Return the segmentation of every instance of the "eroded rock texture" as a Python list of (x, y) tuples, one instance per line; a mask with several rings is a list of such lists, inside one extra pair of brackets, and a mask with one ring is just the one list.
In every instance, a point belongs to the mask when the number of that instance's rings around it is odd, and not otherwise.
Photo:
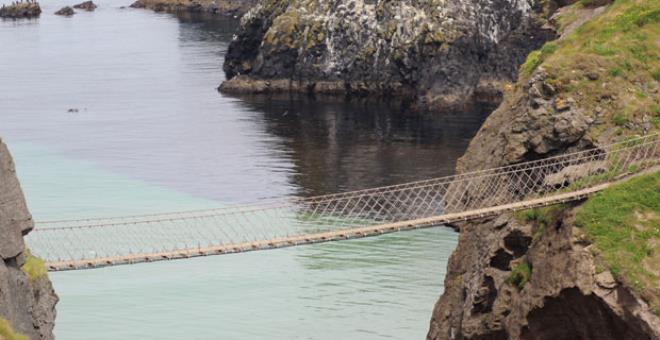
[[(555, 224), (542, 227), (533, 223), (521, 222), (511, 216), (501, 216), (494, 220), (462, 226), (458, 247), (450, 259), (445, 284), (445, 291), (434, 309), (428, 339), (533, 339), (537, 340), (576, 339), (660, 339), (660, 321), (652, 312), (644, 301), (635, 297), (628, 288), (616, 282), (609, 271), (598, 272), (589, 245), (572, 222), (572, 209), (568, 209), (557, 216)], [(512, 268), (519, 267), (523, 262), (531, 269), (527, 282), (512, 281)]]
[(0, 318), (7, 319), (16, 331), (28, 336), (31, 340), (44, 339), (53, 339), (53, 330), (55, 315), (55, 305), (58, 299), (46, 274), (31, 279), (21, 268), (26, 258), (26, 250), (23, 237), (33, 229), (33, 222), (26, 206), (25, 200), (16, 175), (13, 161), (5, 144), (0, 139), (0, 256), (3, 260), (0, 264)]
[(243, 18), (237, 37), (230, 45), (224, 68), (230, 80), (222, 84), (220, 90), (227, 92), (284, 92), (288, 91), (333, 94), (370, 94), (393, 95), (411, 98), (420, 106), (431, 108), (459, 107), (475, 102), (499, 102), (501, 84), (516, 79), (517, 69), (529, 51), (534, 50), (555, 34), (544, 27), (546, 14), (552, 6), (543, 6), (535, 0), (405, 0), (401, 1), (349, 0), (329, 1), (297, 0), (281, 1), (263, 0)]

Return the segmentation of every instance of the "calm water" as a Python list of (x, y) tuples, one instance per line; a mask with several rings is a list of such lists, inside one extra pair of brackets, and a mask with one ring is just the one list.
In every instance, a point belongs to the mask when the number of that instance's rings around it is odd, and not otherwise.
[[(431, 115), (409, 113), (393, 104), (265, 97), (234, 98), (221, 95), (214, 89), (223, 80), (222, 59), (237, 23), (233, 20), (201, 20), (154, 13), (145, 10), (119, 9), (130, 1), (103, 1), (94, 13), (80, 12), (69, 19), (51, 14), (71, 1), (54, 0), (42, 2), (44, 12), (39, 20), (0, 21), (0, 133), (14, 153), (20, 178), (35, 220), (146, 213), (217, 206), (280, 196), (303, 196), (376, 186), (450, 174), (457, 158), (484, 118), (484, 112)], [(375, 238), (252, 253), (73, 272), (50, 274), (61, 299), (55, 331), (58, 339), (422, 339), (426, 333), (432, 307), (441, 292), (447, 259), (458, 237), (448, 229), (438, 228)]]

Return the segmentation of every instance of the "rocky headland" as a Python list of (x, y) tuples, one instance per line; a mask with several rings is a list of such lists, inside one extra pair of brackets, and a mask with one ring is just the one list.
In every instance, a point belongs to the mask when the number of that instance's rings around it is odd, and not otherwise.
[(555, 31), (547, 25), (550, 15), (559, 5), (554, 1), (507, 0), (502, 1), (467, 0), (389, 1), (345, 0), (330, 2), (299, 0), (280, 1), (262, 0), (242, 18), (239, 30), (227, 53), (224, 67), (228, 80), (218, 88), (225, 93), (258, 93), (293, 92), (359, 96), (363, 95), (406, 98), (421, 108), (437, 109), (463, 107), (482, 102), (500, 104), (502, 85), (516, 80), (518, 67), (530, 51), (537, 49), (546, 41), (555, 37)]
[(137, 0), (129, 7), (138, 8), (147, 8), (158, 12), (179, 13), (204, 13), (214, 15), (219, 15), (237, 17), (241, 16), (246, 13), (249, 9), (257, 3), (257, 0)]
[(23, 237), (33, 229), (33, 222), (26, 206), (25, 200), (17, 178), (13, 161), (5, 144), (0, 139), (0, 256), (2, 260), (0, 264), (0, 338), (9, 340), (20, 339), (19, 334), (34, 340), (54, 339), (53, 332), (55, 316), (55, 306), (58, 300), (47, 274), (43, 261), (31, 255), (24, 242)]
[[(660, 172), (656, 171), (613, 187), (582, 202), (503, 215), (491, 220), (461, 224), (459, 244), (449, 262), (444, 291), (434, 310), (427, 339), (660, 339), (660, 265), (658, 241), (660, 237)], [(505, 90), (503, 103), (488, 118), (456, 166), (458, 173), (517, 163), (601, 146), (633, 136), (652, 134), (660, 132), (660, 47), (660, 3), (656, 1), (619, 0), (610, 5), (607, 1), (582, 1), (560, 9), (551, 21), (560, 37), (530, 54), (521, 67), (519, 80)]]
[(0, 18), (15, 18), (13, 19), (39, 17), (41, 13), (41, 9), (39, 3), (35, 1), (28, 0), (22, 1), (12, 2), (9, 6), (3, 5), (0, 8)]

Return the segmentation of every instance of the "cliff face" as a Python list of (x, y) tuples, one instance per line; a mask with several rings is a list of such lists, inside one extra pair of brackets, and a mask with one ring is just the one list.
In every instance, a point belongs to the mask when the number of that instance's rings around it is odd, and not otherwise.
[[(644, 185), (649, 191), (604, 204), (596, 209), (590, 208), (601, 196), (570, 206), (560, 206), (514, 214), (506, 214), (495, 219), (461, 225), (459, 244), (449, 263), (444, 292), (434, 310), (427, 339), (660, 339), (660, 325), (658, 305), (658, 241), (660, 176), (656, 173), (653, 181)], [(590, 7), (577, 4), (563, 9), (553, 20), (562, 37), (530, 55), (522, 66), (519, 81), (505, 92), (503, 103), (486, 121), (457, 165), (457, 171), (462, 172), (512, 164), (594, 147), (635, 135), (655, 133), (660, 130), (658, 61), (659, 1), (620, 0), (607, 7)], [(626, 206), (626, 214), (606, 220), (608, 227), (593, 231), (585, 221), (597, 221), (602, 216), (618, 211)], [(619, 244), (640, 239), (637, 231), (650, 238), (625, 249), (617, 249)], [(598, 233), (627, 231), (606, 243), (607, 236)], [(581, 215), (589, 209), (594, 210), (588, 219)], [(618, 262), (622, 259), (635, 258), (638, 262)], [(582, 2), (599, 6), (605, 2)], [(639, 254), (629, 254), (630, 249), (639, 250)]]
[(393, 1), (343, 0), (331, 2), (300, 0), (279, 1), (263, 0), (243, 18), (238, 34), (229, 47), (224, 66), (228, 79), (219, 89), (225, 92), (293, 92), (364, 95), (368, 94), (393, 95), (413, 99), (419, 106), (432, 109), (462, 106), (475, 101), (498, 102), (501, 84), (515, 79), (518, 67), (528, 53), (553, 36), (555, 32), (544, 28), (546, 14), (556, 7), (553, 1), (545, 1), (543, 6), (533, 0), (415, 0)]
[(463, 226), (458, 246), (450, 260), (445, 285), (445, 291), (434, 309), (428, 339), (601, 339), (606, 340), (629, 339), (660, 339), (660, 320), (633, 289), (615, 279), (609, 270), (603, 270), (594, 254), (594, 249), (583, 231), (574, 224), (574, 217), (577, 207), (562, 207), (549, 213), (554, 214), (549, 224), (523, 220), (510, 215), (502, 216), (495, 220)]
[(53, 330), (55, 315), (55, 305), (58, 300), (41, 261), (29, 255), (22, 238), (33, 229), (33, 222), (25, 202), (15, 171), (14, 163), (5, 144), (0, 139), (0, 256), (3, 260), (0, 264), (0, 319), (7, 320), (14, 330), (27, 336), (31, 339), (53, 339)]

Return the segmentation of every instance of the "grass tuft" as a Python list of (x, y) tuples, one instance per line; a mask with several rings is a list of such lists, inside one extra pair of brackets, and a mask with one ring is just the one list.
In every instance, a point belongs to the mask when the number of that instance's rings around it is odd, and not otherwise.
[(45, 265), (45, 261), (32, 255), (29, 250), (26, 250), (26, 256), (24, 264), (21, 268), (23, 272), (27, 273), (30, 282), (32, 282), (39, 278), (47, 275), (47, 269)]
[(521, 262), (515, 265), (507, 281), (508, 283), (513, 285), (519, 288), (519, 289), (523, 289), (526, 284), (529, 280), (531, 276), (532, 271), (530, 265), (526, 262)]

